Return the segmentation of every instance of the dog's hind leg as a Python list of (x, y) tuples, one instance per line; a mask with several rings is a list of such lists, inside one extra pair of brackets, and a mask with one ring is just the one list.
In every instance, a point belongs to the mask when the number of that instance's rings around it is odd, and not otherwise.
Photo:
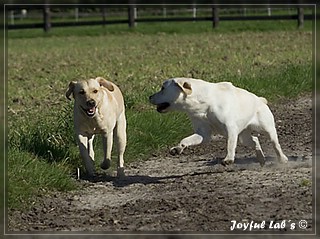
[(277, 155), (279, 163), (287, 163), (288, 159), (284, 153), (283, 152), (279, 143), (277, 134), (275, 126), (274, 119), (273, 115), (268, 107), (266, 105), (267, 109), (266, 107), (263, 112), (260, 115), (259, 120), (261, 128), (268, 133), (274, 149)]
[(251, 134), (251, 130), (246, 129), (239, 134), (239, 141), (244, 145), (250, 147), (255, 148), (256, 154), (256, 156), (261, 166), (264, 166), (265, 162), (265, 157), (259, 142), (258, 137), (252, 136)]
[(119, 117), (117, 122), (115, 130), (115, 134), (114, 134), (117, 147), (118, 154), (117, 171), (117, 176), (120, 177), (120, 178), (125, 176), (124, 171), (124, 154), (126, 146), (127, 137), (126, 134), (126, 122), (125, 113), (123, 112)]
[(287, 157), (283, 152), (279, 143), (277, 133), (275, 127), (273, 127), (269, 126), (266, 130), (269, 135), (271, 141), (274, 149), (277, 155), (278, 161), (281, 163), (286, 163), (288, 162), (288, 158)]

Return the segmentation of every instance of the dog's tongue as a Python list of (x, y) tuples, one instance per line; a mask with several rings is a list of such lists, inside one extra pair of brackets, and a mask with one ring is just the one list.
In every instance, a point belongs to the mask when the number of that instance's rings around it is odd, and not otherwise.
[(95, 109), (96, 109), (94, 106), (93, 108), (87, 109), (87, 113), (89, 116), (93, 116), (95, 113)]

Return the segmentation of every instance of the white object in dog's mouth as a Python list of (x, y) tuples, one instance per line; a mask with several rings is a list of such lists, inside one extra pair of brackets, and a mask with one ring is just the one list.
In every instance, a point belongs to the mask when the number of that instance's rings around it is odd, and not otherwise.
[(157, 107), (157, 111), (161, 113), (165, 112), (166, 110), (170, 105), (168, 102), (163, 102), (165, 103), (158, 104)]
[(87, 115), (87, 116), (92, 117), (94, 116), (96, 111), (96, 107), (91, 107), (93, 108), (86, 109), (82, 108), (85, 112)]

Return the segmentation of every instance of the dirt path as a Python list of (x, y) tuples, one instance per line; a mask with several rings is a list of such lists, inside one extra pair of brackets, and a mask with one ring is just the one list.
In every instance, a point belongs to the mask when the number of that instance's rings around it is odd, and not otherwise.
[[(242, 223), (253, 221), (264, 227), (263, 231), (291, 231), (290, 227), (295, 226), (294, 232), (312, 232), (312, 98), (304, 96), (294, 101), (289, 101), (271, 107), (276, 119), (277, 128), (281, 145), (289, 158), (289, 163), (283, 166), (276, 163), (273, 158), (275, 154), (263, 134), (260, 141), (268, 158), (265, 166), (261, 168), (254, 156), (254, 152), (242, 146), (238, 146), (235, 165), (224, 167), (220, 163), (225, 154), (225, 139), (218, 138), (212, 144), (189, 149), (179, 157), (173, 157), (166, 154), (156, 156), (145, 162), (138, 162), (127, 167), (125, 180), (119, 180), (111, 176), (103, 175), (96, 183), (82, 181), (83, 189), (77, 192), (65, 193), (56, 193), (42, 198), (27, 212), (13, 211), (9, 212), (9, 230), (18, 231), (150, 231), (217, 232), (221, 231), (230, 232), (233, 220)], [(305, 220), (305, 227), (299, 224), (300, 220)]]

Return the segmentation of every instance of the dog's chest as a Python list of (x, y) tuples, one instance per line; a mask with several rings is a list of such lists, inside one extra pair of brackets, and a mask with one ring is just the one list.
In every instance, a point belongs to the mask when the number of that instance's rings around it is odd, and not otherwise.
[(106, 133), (107, 130), (104, 124), (103, 123), (102, 119), (99, 118), (97, 114), (94, 118), (88, 118), (86, 117), (81, 120), (79, 125), (78, 126), (81, 132), (83, 132), (87, 134), (102, 134)]
[(85, 132), (89, 134), (100, 134), (104, 132), (104, 131), (95, 120), (90, 120), (93, 122), (88, 121), (84, 122), (81, 126), (81, 131)]
[(214, 112), (208, 111), (200, 113), (201, 112), (199, 112), (195, 114), (189, 115), (190, 116), (192, 120), (194, 125), (202, 125), (206, 128), (211, 130), (213, 132), (224, 135), (226, 132), (226, 125)]

